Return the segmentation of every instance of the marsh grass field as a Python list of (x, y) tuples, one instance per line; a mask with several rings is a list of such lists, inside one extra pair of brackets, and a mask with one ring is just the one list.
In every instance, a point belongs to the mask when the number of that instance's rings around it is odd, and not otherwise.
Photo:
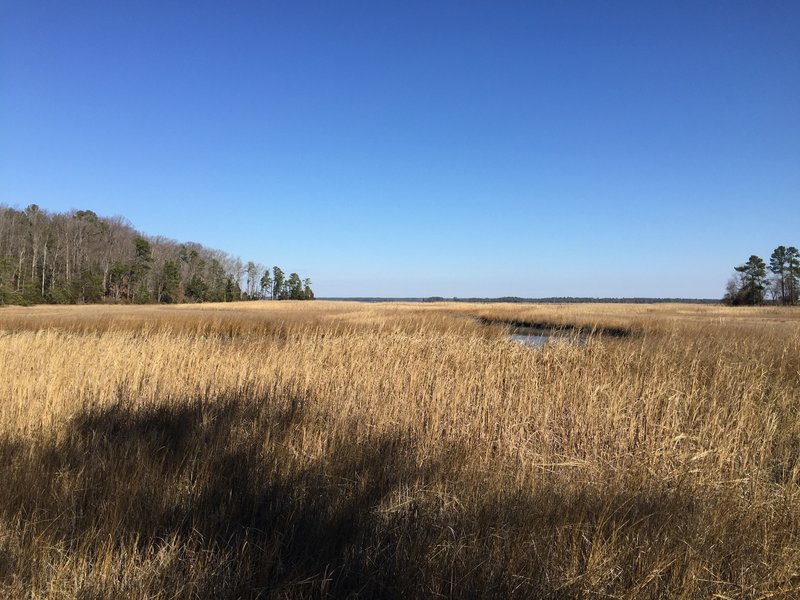
[[(800, 312), (796, 309), (669, 305), (364, 304), (320, 301), (235, 303), (219, 305), (0, 308), (0, 598), (322, 598), (326, 597), (651, 598), (800, 598)], [(589, 337), (582, 346), (562, 339), (536, 350), (508, 340), (512, 321), (578, 328)]]

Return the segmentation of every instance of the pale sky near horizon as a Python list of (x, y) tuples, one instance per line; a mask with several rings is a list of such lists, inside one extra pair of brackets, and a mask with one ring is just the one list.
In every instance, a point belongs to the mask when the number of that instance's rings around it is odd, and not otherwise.
[(33, 202), (50, 211), (89, 209), (103, 215), (123, 215), (144, 233), (191, 241), (311, 277), (318, 296), (577, 296), (720, 297), (734, 266), (756, 253), (766, 260), (775, 246), (800, 244), (800, 2), (192, 2), (56, 2), (0, 1), (0, 203), (23, 207)]

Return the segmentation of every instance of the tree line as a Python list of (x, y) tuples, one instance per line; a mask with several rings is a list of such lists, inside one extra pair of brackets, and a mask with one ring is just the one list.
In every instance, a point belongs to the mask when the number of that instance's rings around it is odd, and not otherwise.
[(101, 217), (91, 210), (81, 210), (52, 214), (32, 204), (22, 210), (0, 204), (0, 304), (73, 303), (95, 303), (99, 302), (140, 303), (218, 302), (253, 299), (314, 299), (310, 279), (301, 279), (297, 272), (286, 276), (280, 267), (267, 268), (252, 261), (245, 262), (220, 250), (210, 249), (193, 242), (181, 243), (159, 236), (145, 236), (122, 217)]
[(732, 305), (758, 305), (770, 301), (775, 304), (786, 305), (797, 305), (800, 294), (800, 251), (794, 246), (779, 246), (772, 252), (768, 264), (757, 255), (751, 255), (745, 263), (734, 268), (735, 272), (728, 282), (723, 302)]

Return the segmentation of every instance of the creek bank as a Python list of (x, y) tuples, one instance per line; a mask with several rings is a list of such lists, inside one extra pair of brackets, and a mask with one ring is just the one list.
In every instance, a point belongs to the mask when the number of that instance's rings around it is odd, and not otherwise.
[(631, 336), (633, 332), (628, 329), (620, 327), (584, 326), (566, 323), (554, 323), (543, 321), (532, 321), (505, 319), (494, 319), (486, 317), (478, 317), (479, 322), (484, 326), (500, 325), (508, 327), (512, 335), (528, 335), (559, 336), (563, 337), (573, 334), (586, 337), (590, 335), (602, 335), (619, 338)]

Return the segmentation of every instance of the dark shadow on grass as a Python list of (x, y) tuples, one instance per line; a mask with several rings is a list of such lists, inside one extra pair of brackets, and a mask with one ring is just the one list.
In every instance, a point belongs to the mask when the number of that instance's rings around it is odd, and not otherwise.
[[(315, 596), (389, 593), (406, 574), (393, 570), (370, 545), (375, 529), (375, 512), (387, 494), (432, 475), (441, 466), (434, 462), (418, 468), (411, 458), (411, 443), (398, 435), (379, 436), (360, 444), (336, 443), (320, 458), (309, 461), (298, 455), (298, 428), (304, 425), (303, 401), (297, 399), (278, 403), (263, 398), (256, 400), (227, 399), (210, 402), (173, 402), (171, 406), (133, 408), (122, 403), (76, 415), (60, 441), (45, 439), (34, 441), (0, 440), (0, 456), (7, 458), (0, 467), (0, 477), (7, 484), (0, 494), (0, 514), (8, 521), (19, 519), (26, 523), (41, 523), (47, 539), (75, 551), (86, 551), (85, 539), (115, 539), (121, 547), (135, 539), (142, 553), (177, 539), (218, 558), (200, 576), (188, 562), (172, 578), (196, 581), (192, 594), (199, 597)], [(0, 560), (0, 579), (24, 576), (24, 565)]]
[[(122, 403), (77, 414), (59, 439), (0, 440), (0, 515), (7, 523), (24, 522), (28, 544), (65, 545), (68, 550), (91, 556), (109, 539), (123, 549), (134, 543), (142, 557), (177, 542), (173, 565), (148, 582), (141, 594), (199, 598), (388, 597), (585, 597), (586, 581), (594, 581), (600, 593), (629, 591), (638, 582), (635, 570), (582, 580), (574, 574), (593, 575), (592, 553), (597, 544), (627, 536), (638, 541), (613, 560), (649, 569), (641, 548), (683, 544), (699, 531), (702, 517), (693, 498), (681, 494), (579, 490), (567, 494), (560, 482), (535, 491), (506, 489), (464, 476), (463, 464), (468, 452), (456, 446), (445, 447), (420, 465), (415, 440), (407, 435), (383, 433), (360, 441), (344, 432), (317, 458), (303, 457), (302, 436), (326, 426), (307, 415), (302, 399), (232, 398), (209, 401), (173, 401), (170, 406), (136, 408)], [(20, 552), (0, 557), (0, 582), (32, 580), (33, 569)], [(456, 503), (437, 493), (418, 493), (437, 484), (454, 489), (461, 499)], [(117, 597), (121, 591), (99, 585), (87, 597)], [(666, 586), (638, 595), (653, 598), (669, 595)], [(417, 490), (404, 501), (404, 490)]]

